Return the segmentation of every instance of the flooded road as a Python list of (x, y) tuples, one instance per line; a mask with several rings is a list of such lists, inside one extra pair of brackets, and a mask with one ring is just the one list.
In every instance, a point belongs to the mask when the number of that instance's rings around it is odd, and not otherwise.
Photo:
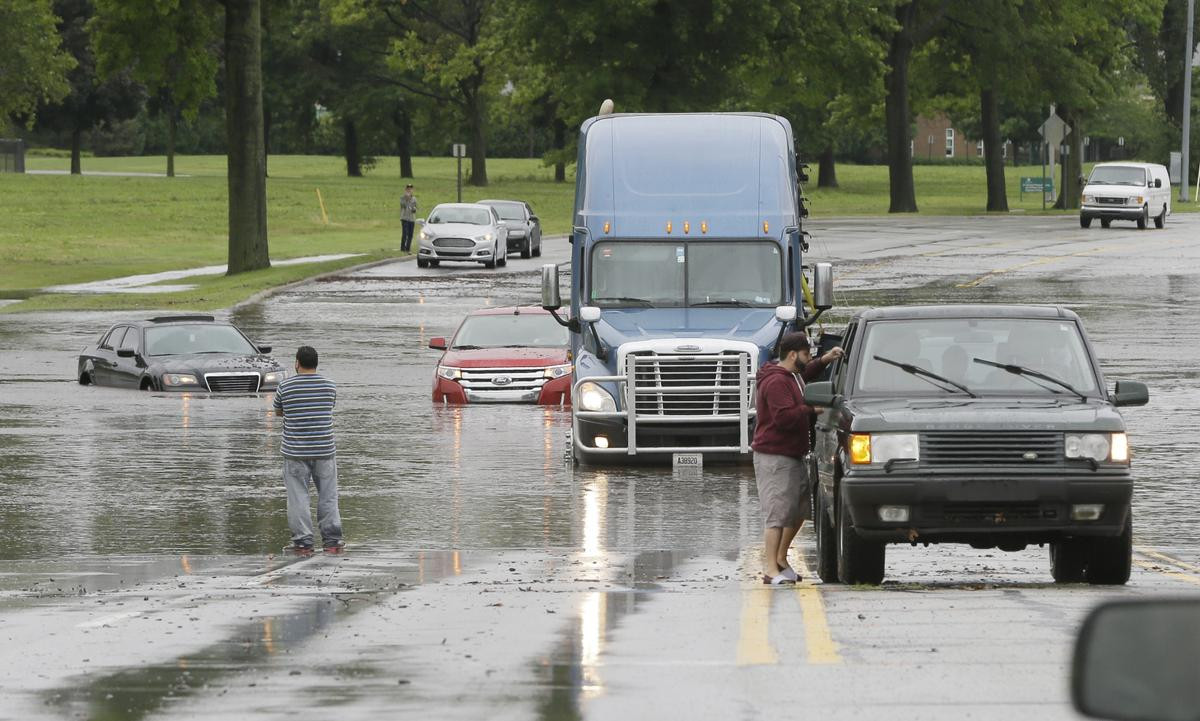
[[(278, 451), (280, 428), (267, 396), (217, 398), (122, 391), (75, 384), (75, 354), (113, 321), (149, 314), (82, 313), (0, 316), (0, 644), (0, 718), (275, 718), (322, 706), (345, 718), (732, 718), (777, 714), (780, 695), (799, 711), (830, 717), (1073, 718), (1065, 686), (1071, 639), (1083, 614), (1100, 598), (1200, 592), (1200, 485), (1188, 452), (1200, 445), (1195, 417), (1200, 333), (1200, 217), (1174, 216), (1165, 231), (1081, 230), (1074, 218), (904, 218), (816, 222), (811, 259), (834, 261), (838, 306), (824, 321), (833, 330), (859, 308), (895, 303), (1060, 302), (1081, 314), (1109, 381), (1137, 379), (1150, 385), (1151, 405), (1124, 410), (1135, 455), (1135, 570), (1126, 588), (1053, 587), (1044, 548), (1009, 554), (952, 547), (889, 548), (888, 583), (878, 590), (806, 582), (794, 589), (768, 590), (754, 583), (761, 526), (750, 467), (710, 467), (697, 474), (657, 468), (575, 469), (563, 462), (569, 411), (528, 406), (433, 406), (429, 396), (438, 352), (427, 349), (429, 338), (451, 334), (467, 310), (539, 301), (540, 263), (566, 259), (566, 241), (547, 239), (545, 259), (513, 260), (502, 270), (386, 264), (313, 283), (232, 312), (229, 318), (286, 362), (295, 346), (313, 344), (340, 391), (336, 419), (343, 520), (350, 546), (345, 557), (279, 558), (288, 537)], [(799, 537), (800, 561), (814, 565), (808, 530)]]

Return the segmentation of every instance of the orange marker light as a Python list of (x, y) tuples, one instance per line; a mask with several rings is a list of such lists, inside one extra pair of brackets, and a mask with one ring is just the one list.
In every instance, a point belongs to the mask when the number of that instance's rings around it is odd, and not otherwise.
[(706, 221), (702, 221), (701, 224), (701, 232), (705, 234), (707, 233), (708, 229), (708, 225)]
[(871, 439), (869, 434), (851, 434), (849, 441), (850, 458), (852, 463), (857, 464), (871, 464)]
[(603, 232), (607, 235), (610, 231), (611, 225), (609, 221), (606, 221), (603, 226)]
[(667, 221), (666, 226), (666, 231), (668, 234), (672, 233), (672, 223), (671, 221)]
[(687, 235), (690, 231), (690, 222), (688, 221), (684, 221), (683, 226), (683, 232)]
[(763, 230), (764, 234), (769, 233), (769, 225), (768, 221), (763, 221)]

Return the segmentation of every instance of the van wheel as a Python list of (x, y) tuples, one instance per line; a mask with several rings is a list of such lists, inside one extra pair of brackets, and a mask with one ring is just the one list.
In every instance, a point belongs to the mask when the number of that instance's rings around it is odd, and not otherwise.
[(833, 583), (838, 581), (838, 561), (836, 539), (833, 526), (826, 502), (817, 483), (813, 492), (814, 510), (813, 514), (817, 553), (817, 575), (825, 582)]
[(838, 499), (836, 532), (837, 544), (837, 568), (840, 581), (846, 584), (857, 584), (878, 585), (883, 581), (884, 573), (886, 547), (884, 543), (866, 540), (858, 536), (852, 525), (845, 499)]
[(1105, 218), (1101, 218), (1101, 227), (1105, 229), (1110, 228), (1111, 224), (1111, 219)]
[(1167, 214), (1167, 207), (1164, 205), (1159, 215), (1154, 218), (1154, 224), (1157, 229), (1161, 229), (1165, 227), (1166, 218)]
[(1084, 570), (1087, 558), (1087, 548), (1080, 539), (1065, 539), (1050, 544), (1051, 573), (1056, 583), (1078, 583), (1084, 581)]
[(1143, 206), (1143, 211), (1141, 215), (1136, 221), (1138, 230), (1143, 230), (1147, 227), (1149, 219), (1148, 210), (1148, 206)]
[(1131, 570), (1132, 546), (1132, 511), (1120, 536), (1091, 539), (1085, 577), (1089, 584), (1098, 585), (1123, 585), (1128, 582)]
[(1090, 228), (1091, 222), (1092, 221), (1091, 217), (1081, 215), (1079, 219), (1080, 221), (1080, 226), (1085, 229)]

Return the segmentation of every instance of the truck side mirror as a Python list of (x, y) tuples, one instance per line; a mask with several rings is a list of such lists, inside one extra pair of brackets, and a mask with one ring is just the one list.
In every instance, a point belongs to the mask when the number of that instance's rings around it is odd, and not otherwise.
[(817, 310), (826, 310), (832, 308), (834, 304), (833, 297), (833, 271), (831, 262), (815, 263), (814, 269), (813, 295), (814, 305)]
[(546, 264), (542, 266), (542, 308), (549, 311), (557, 310), (562, 307), (561, 294), (559, 283), (559, 276), (557, 264)]
[(803, 392), (806, 405), (828, 407), (834, 405), (836, 399), (831, 381), (821, 381), (807, 384)]
[(1143, 383), (1134, 381), (1118, 381), (1115, 385), (1114, 393), (1112, 399), (1114, 406), (1136, 406), (1147, 405), (1149, 398), (1147, 386)]
[(776, 306), (774, 314), (775, 318), (780, 322), (786, 324), (795, 320), (797, 316), (797, 310), (795, 306)]
[(1154, 183), (1154, 187), (1156, 188), (1160, 188), (1162, 187), (1162, 183), (1161, 179), (1155, 179)]

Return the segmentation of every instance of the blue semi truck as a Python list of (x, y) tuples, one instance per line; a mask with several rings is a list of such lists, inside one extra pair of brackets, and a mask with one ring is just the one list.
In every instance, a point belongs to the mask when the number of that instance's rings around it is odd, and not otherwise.
[[(753, 433), (755, 375), (785, 331), (804, 327), (832, 304), (832, 270), (827, 263), (813, 266), (810, 300), (805, 306), (803, 203), (790, 123), (782, 117), (755, 113), (700, 113), (696, 114), (607, 114), (588, 119), (581, 127), (572, 235), (570, 317), (559, 321), (569, 327), (574, 368), (572, 450), (577, 462), (734, 460), (748, 456)], [(556, 313), (562, 306), (558, 266), (543, 266), (543, 307)]]

